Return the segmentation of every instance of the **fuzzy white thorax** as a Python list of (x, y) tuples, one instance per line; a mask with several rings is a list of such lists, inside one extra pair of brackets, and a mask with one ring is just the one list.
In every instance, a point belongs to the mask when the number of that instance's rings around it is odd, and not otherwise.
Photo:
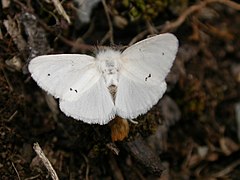
[(120, 61), (121, 52), (110, 49), (105, 49), (107, 50), (101, 51), (96, 55), (96, 62), (98, 66), (99, 70), (102, 74), (106, 83), (107, 87), (114, 86), (118, 86), (119, 79)]

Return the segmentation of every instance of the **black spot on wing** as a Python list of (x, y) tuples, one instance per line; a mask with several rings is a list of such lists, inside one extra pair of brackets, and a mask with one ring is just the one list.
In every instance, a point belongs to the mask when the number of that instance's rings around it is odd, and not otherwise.
[(146, 78), (145, 76), (145, 81), (147, 81), (151, 76), (151, 74), (149, 74)]
[(46, 74), (49, 76), (50, 76), (50, 73)]
[[(74, 89), (75, 93), (78, 93), (77, 89)], [(73, 89), (71, 88), (68, 90), (73, 91)]]
[(163, 51), (162, 53), (163, 57), (165, 54)]
[(73, 67), (74, 66), (74, 62), (72, 60), (71, 62), (71, 66)]

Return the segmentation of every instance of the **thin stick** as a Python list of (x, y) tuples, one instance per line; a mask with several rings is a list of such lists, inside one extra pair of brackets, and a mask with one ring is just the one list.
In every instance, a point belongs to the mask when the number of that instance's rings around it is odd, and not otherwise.
[(59, 179), (57, 175), (50, 162), (45, 155), (38, 143), (34, 143), (33, 148), (39, 157), (42, 161), (44, 165), (47, 169), (51, 176), (53, 180), (59, 180)]
[(52, 0), (53, 3), (55, 7), (59, 14), (63, 16), (67, 21), (70, 25), (71, 23), (71, 21), (69, 17), (64, 9), (62, 5), (59, 1), (60, 0)]
[(113, 28), (110, 16), (109, 17), (109, 12), (108, 7), (105, 0), (102, 0), (102, 3), (104, 8), (108, 23), (109, 29), (108, 31), (102, 40), (101, 43), (102, 44), (109, 38), (111, 44), (115, 43), (114, 42), (113, 35)]
[(14, 90), (12, 85), (7, 75), (7, 74), (3, 68), (1, 68), (2, 71), (6, 81), (9, 87), (11, 93), (13, 90)]
[(56, 35), (56, 33), (53, 28), (49, 27), (45, 22), (35, 16), (35, 14), (31, 11), (33, 10), (29, 10), (29, 8), (24, 5), (24, 4), (17, 0), (12, 0), (17, 4), (23, 9), (24, 9), (25, 12), (28, 12), (34, 15), (37, 19), (39, 24), (47, 31), (51, 33), (56, 36), (63, 42), (69, 46), (70, 46), (75, 49), (82, 51), (93, 51), (95, 50), (95, 46), (90, 45), (82, 43), (78, 43), (74, 41), (68, 39), (63, 36), (59, 35)]
[(238, 167), (240, 163), (240, 160), (238, 160), (229, 165), (225, 168), (221, 170), (220, 171), (215, 173), (210, 176), (216, 178), (220, 178), (224, 176), (225, 176), (233, 171), (235, 167), (236, 169), (237, 165)]
[(17, 110), (9, 117), (8, 122), (9, 122), (17, 115), (18, 111)]
[(20, 176), (13, 162), (11, 162), (14, 169), (16, 173), (19, 180), (21, 180)]
[[(158, 30), (160, 30), (161, 33), (170, 32), (176, 29), (184, 23), (187, 17), (194, 13), (211, 4), (216, 3), (220, 3), (225, 5), (231, 8), (239, 11), (240, 9), (240, 5), (239, 3), (228, 0), (204, 0), (206, 1), (201, 1), (201, 2), (191, 6), (186, 9), (175, 21), (169, 22), (168, 23), (164, 25), (160, 25), (155, 28)], [(130, 45), (131, 45), (138, 41), (148, 34), (148, 30), (144, 30), (134, 37), (129, 44)]]
[(230, 7), (237, 10), (240, 10), (240, 4), (237, 3), (229, 0), (205, 0), (207, 1), (202, 1), (199, 3), (191, 6), (182, 13), (177, 20), (174, 21), (167, 24), (162, 28), (161, 32), (163, 32), (172, 31), (172, 30), (177, 28), (178, 27), (185, 21), (188, 16), (196, 12), (210, 4), (215, 3), (220, 3)]
[(88, 180), (89, 180), (89, 168), (90, 170), (89, 166), (89, 162), (87, 158), (84, 154), (81, 154), (83, 157), (86, 163), (86, 170), (85, 179)]
[(138, 124), (138, 122), (131, 119), (128, 119), (131, 123), (136, 124)]

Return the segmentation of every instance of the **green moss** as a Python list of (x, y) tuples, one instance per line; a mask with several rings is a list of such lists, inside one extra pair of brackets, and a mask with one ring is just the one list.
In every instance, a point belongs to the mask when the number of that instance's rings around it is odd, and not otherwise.
[(168, 6), (171, 1), (167, 0), (150, 0), (146, 1), (142, 0), (126, 0), (122, 3), (125, 7), (130, 9), (129, 13), (127, 14), (129, 15), (131, 20), (133, 21), (138, 19), (140, 18), (148, 20), (151, 19), (155, 18), (159, 13), (164, 11), (164, 9)]
[(158, 114), (157, 116), (154, 109), (150, 111), (145, 115), (141, 116), (135, 120), (139, 123), (138, 124), (134, 124), (130, 123), (130, 130), (128, 140), (129, 140), (135, 137), (140, 134), (141, 134), (142, 137), (147, 137), (155, 133), (159, 125), (158, 116)]

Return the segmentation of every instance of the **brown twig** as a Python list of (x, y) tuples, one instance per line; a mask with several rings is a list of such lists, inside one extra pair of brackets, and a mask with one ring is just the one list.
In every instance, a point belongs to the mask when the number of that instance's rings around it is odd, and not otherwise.
[[(86, 44), (81, 44), (70, 40), (66, 38), (61, 35), (56, 35), (56, 34), (56, 32), (51, 28), (43, 21), (41, 19), (37, 18), (38, 22), (46, 31), (50, 32), (50, 33), (55, 35), (63, 42), (67, 45), (72, 47), (73, 48), (77, 50), (84, 51), (94, 51), (96, 49), (95, 46), (90, 45)], [(17, 0), (14, 0), (15, 3), (19, 5), (22, 9), (24, 9), (25, 12), (30, 12), (28, 13), (34, 14), (32, 10), (25, 6), (24, 4)], [(34, 16), (37, 17), (36, 15)]]
[(198, 20), (196, 20), (198, 26), (209, 33), (210, 34), (214, 35), (227, 40), (233, 40), (234, 38), (234, 36), (225, 29), (220, 29), (217, 27), (209, 25), (210, 24), (203, 23)]
[(152, 22), (148, 21), (146, 21), (146, 24), (147, 28), (151, 35), (153, 35), (157, 33), (158, 33), (158, 31), (154, 25), (153, 26)]
[(5, 72), (4, 68), (1, 68), (2, 71), (5, 79), (9, 87), (10, 92), (12, 92), (14, 90), (13, 86), (10, 81), (8, 77), (6, 72)]
[(8, 122), (9, 122), (17, 115), (18, 111), (17, 110), (9, 117)]
[(215, 173), (211, 175), (211, 177), (218, 178), (220, 178), (228, 174), (232, 171), (233, 171), (234, 168), (238, 166), (239, 166), (240, 162), (240, 160), (238, 160), (234, 162), (229, 165), (225, 168), (221, 170), (220, 171)]
[(28, 178), (23, 179), (26, 180), (32, 180), (36, 179), (41, 175), (39, 174), (36, 175)]
[(112, 174), (114, 178), (114, 179), (123, 180), (124, 180), (124, 178), (120, 168), (119, 167), (117, 162), (114, 156), (112, 155), (114, 154), (110, 154), (109, 161), (110, 168), (112, 172)]
[(50, 162), (45, 155), (38, 143), (34, 143), (34, 144), (33, 148), (39, 157), (42, 161), (44, 165), (47, 169), (51, 176), (53, 180), (59, 180), (59, 179), (56, 172), (55, 171)]
[(18, 48), (20, 52), (23, 52), (26, 48), (27, 45), (26, 42), (22, 36), (21, 33), (19, 26), (19, 23), (15, 20), (13, 19), (9, 16), (7, 16), (7, 20), (5, 20), (4, 19), (3, 24), (7, 30), (8, 33), (12, 38), (14, 42)]
[(28, 8), (28, 7), (24, 5), (26, 4), (24, 4), (18, 0), (14, 0), (12, 1), (21, 7), (21, 9), (22, 9), (26, 12), (33, 13), (33, 9), (32, 8)]
[(62, 5), (59, 1), (60, 0), (52, 0), (53, 3), (58, 13), (63, 16), (65, 20), (67, 20), (68, 23), (71, 24), (71, 22), (70, 18), (67, 14)]
[(212, 4), (213, 3), (221, 3), (230, 7), (237, 10), (240, 10), (240, 4), (237, 3), (229, 0), (205, 0), (207, 1), (202, 1), (199, 3), (195, 5), (190, 6), (189, 8), (184, 11), (178, 19), (172, 22), (168, 23), (163, 27), (161, 31), (162, 33), (174, 30), (175, 29), (181, 25), (185, 20), (188, 16), (200, 10), (208, 5)]
[(20, 176), (13, 162), (11, 162), (14, 169), (16, 173), (19, 180), (21, 180)]
[(113, 28), (110, 16), (109, 17), (109, 12), (108, 12), (109, 10), (105, 0), (102, 0), (102, 2), (105, 12), (106, 15), (109, 28), (108, 32), (106, 34), (103, 39), (102, 39), (100, 44), (102, 44), (108, 39), (109, 39), (111, 44), (114, 44), (113, 32)]
[[(82, 43), (82, 44), (72, 41), (66, 38), (61, 35), (57, 35), (57, 36), (61, 41), (75, 49), (83, 51), (93, 51), (95, 50), (95, 46), (91, 45), (85, 44)], [(42, 26), (43, 26), (44, 29), (53, 34), (55, 34), (54, 30), (47, 25), (42, 20), (38, 19), (39, 24)]]
[(89, 161), (87, 157), (83, 154), (81, 152), (81, 154), (83, 157), (86, 163), (86, 170), (85, 179), (88, 180), (89, 180), (89, 169), (90, 171), (89, 165)]
[[(229, 0), (205, 0), (207, 1), (202, 1), (199, 3), (191, 6), (184, 11), (175, 21), (169, 22), (168, 23), (164, 25), (160, 25), (156, 27), (161, 33), (170, 32), (176, 29), (183, 24), (187, 17), (194, 13), (211, 4), (216, 3), (220, 3), (230, 7), (231, 8), (236, 10), (240, 10), (240, 4)], [(148, 34), (148, 30), (144, 30), (134, 37), (129, 44), (129, 45), (133, 44), (141, 39)]]
[(146, 36), (148, 32), (148, 30), (145, 30), (139, 33), (133, 38), (132, 39), (129, 44), (129, 46), (130, 46), (136, 42), (144, 38), (144, 36)]
[(153, 34), (154, 34), (158, 32), (157, 28), (152, 25), (149, 21), (146, 21), (146, 24), (147, 28), (148, 29), (144, 30), (138, 34), (130, 41), (129, 46), (130, 46), (141, 39), (143, 39), (145, 35), (146, 36), (148, 33)]

